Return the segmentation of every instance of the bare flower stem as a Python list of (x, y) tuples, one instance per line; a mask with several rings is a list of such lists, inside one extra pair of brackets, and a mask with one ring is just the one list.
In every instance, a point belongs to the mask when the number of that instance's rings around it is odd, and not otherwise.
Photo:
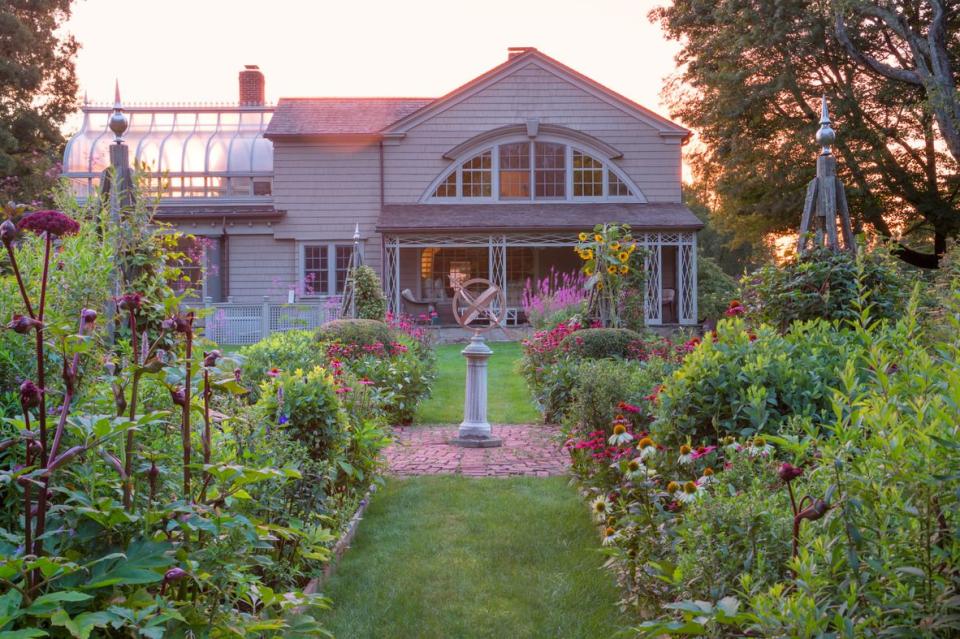
[[(139, 360), (139, 350), (137, 346), (137, 326), (135, 314), (135, 310), (129, 309), (129, 324), (131, 332), (131, 341), (132, 357), (135, 365), (131, 385), (131, 394), (129, 410), (129, 418), (131, 422), (135, 420), (137, 405), (138, 389), (141, 372), (140, 368), (144, 363)], [(130, 512), (132, 508), (133, 470), (134, 436), (134, 432), (132, 428), (127, 431), (124, 452), (124, 467), (126, 475), (123, 484), (123, 504), (126, 511)]]
[(190, 418), (192, 367), (192, 349), (193, 345), (192, 324), (192, 314), (189, 318), (191, 325), (186, 333), (185, 370), (186, 376), (184, 388), (184, 403), (182, 409), (182, 437), (183, 459), (183, 493), (185, 499), (191, 500), (191, 472), (190, 468), (191, 458), (191, 441)]
[[(203, 461), (205, 465), (210, 463), (211, 453), (210, 401), (211, 393), (209, 378), (209, 371), (205, 368), (203, 372), (203, 407), (204, 429), (202, 439), (203, 457)], [(205, 482), (200, 497), (200, 501), (203, 502), (206, 496), (206, 489), (209, 482), (209, 473), (205, 473)]]

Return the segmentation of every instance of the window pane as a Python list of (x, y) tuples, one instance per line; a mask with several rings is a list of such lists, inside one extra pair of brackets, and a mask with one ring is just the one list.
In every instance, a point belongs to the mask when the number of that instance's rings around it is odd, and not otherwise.
[(456, 197), (456, 172), (454, 171), (438, 186), (433, 195), (435, 197)]
[(553, 199), (565, 197), (565, 146), (561, 144), (545, 143), (537, 142), (535, 146), (535, 152), (536, 166), (535, 179), (536, 199)]
[(336, 261), (336, 287), (335, 291), (338, 295), (342, 293), (345, 287), (345, 283), (349, 267), (351, 254), (353, 249), (352, 245), (339, 245), (335, 247), (336, 253), (335, 257)]
[(572, 158), (573, 166), (573, 197), (603, 197), (603, 167), (601, 162), (595, 158), (574, 149)]
[(530, 195), (530, 143), (522, 142), (500, 145), (499, 150), (500, 170), (499, 174), (500, 186), (500, 197), (506, 199), (528, 199)]
[(626, 184), (614, 173), (612, 171), (608, 171), (608, 187), (610, 196), (630, 196), (632, 195)]
[(462, 191), (463, 197), (491, 197), (492, 191), (492, 153), (487, 151), (469, 160), (462, 165)]
[(327, 246), (306, 246), (304, 249), (304, 293), (308, 295), (319, 294), (325, 294), (327, 291), (328, 273), (327, 250)]

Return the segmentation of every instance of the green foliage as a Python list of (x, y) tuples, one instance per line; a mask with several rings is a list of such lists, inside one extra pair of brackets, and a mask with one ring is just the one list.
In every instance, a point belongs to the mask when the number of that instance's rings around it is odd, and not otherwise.
[(729, 302), (737, 297), (738, 289), (736, 280), (723, 271), (715, 260), (701, 253), (697, 260), (697, 272), (698, 314), (700, 318), (715, 319), (721, 318), (728, 307)]
[(587, 278), (584, 286), (590, 293), (587, 312), (590, 318), (599, 321), (603, 327), (622, 327), (624, 323), (623, 311), (625, 310), (636, 320), (636, 307), (630, 299), (624, 308), (624, 297), (632, 291), (643, 290), (643, 251), (636, 252), (637, 244), (631, 233), (630, 225), (613, 223), (609, 224), (598, 224), (589, 232), (580, 232), (575, 250), (583, 261), (582, 272)]
[(353, 279), (357, 318), (371, 320), (384, 321), (386, 313), (387, 306), (381, 282), (375, 270), (369, 266), (363, 265), (350, 273)]
[(619, 328), (591, 328), (577, 331), (565, 337), (559, 346), (573, 356), (594, 359), (617, 357), (623, 358), (629, 355), (629, 347), (642, 339), (640, 334), (632, 330)]
[(74, 58), (80, 45), (64, 28), (71, 14), (70, 0), (39, 0), (32, 2), (3, 3), (0, 9), (2, 51), (0, 58), (0, 155), (0, 201), (16, 200), (37, 201), (35, 206), (48, 199), (48, 190), (56, 180), (63, 142), (60, 128), (77, 106), (77, 86)]
[[(894, 210), (902, 217), (911, 244), (933, 248), (931, 230), (942, 237), (956, 235), (959, 207), (954, 195), (957, 158), (942, 152), (916, 154), (918, 148), (942, 148), (943, 138), (936, 129), (924, 90), (864, 71), (834, 36), (835, 10), (882, 5), (888, 15), (918, 9), (909, 3), (776, 1), (752, 3), (681, 0), (654, 10), (651, 16), (680, 47), (681, 70), (668, 97), (672, 115), (698, 131), (703, 147), (688, 157), (697, 183), (716, 195), (713, 220), (719, 229), (733, 233), (737, 243), (759, 244), (769, 235), (797, 229), (807, 184), (814, 175), (817, 150), (814, 140), (820, 96), (827, 94), (833, 120), (840, 123), (836, 151), (839, 177), (846, 184), (852, 217), (863, 220), (885, 238), (893, 235), (884, 217)], [(910, 59), (909, 46), (870, 20), (848, 20), (858, 47), (876, 60)], [(944, 33), (955, 33), (960, 21), (956, 14), (945, 16)], [(954, 42), (951, 49), (954, 62), (958, 53)], [(917, 24), (928, 22), (918, 14)], [(790, 55), (769, 55), (779, 51)]]
[(383, 344), (389, 344), (393, 341), (394, 333), (390, 327), (382, 321), (371, 319), (339, 319), (325, 323), (315, 332), (315, 340), (323, 342), (337, 342), (359, 346), (371, 346), (378, 343)]
[(309, 370), (326, 362), (323, 347), (317, 344), (313, 331), (293, 330), (295, 331), (275, 332), (254, 344), (242, 347), (239, 353), (243, 362), (243, 371), (244, 383), (250, 388), (254, 402), (259, 398), (261, 384), (270, 377), (268, 373), (273, 369), (291, 372), (298, 369)]
[(873, 319), (895, 319), (901, 316), (908, 300), (911, 287), (909, 279), (888, 251), (883, 248), (867, 252), (861, 248), (857, 255), (820, 248), (784, 264), (767, 266), (744, 278), (745, 301), (757, 319), (785, 329), (791, 322), (816, 319), (837, 320), (851, 320), (859, 317), (861, 290), (866, 292)]
[(594, 431), (603, 431), (609, 435), (615, 417), (619, 414), (630, 414), (621, 407), (626, 403), (640, 411), (629, 416), (637, 423), (647, 423), (652, 416), (652, 405), (648, 397), (673, 367), (667, 360), (660, 358), (651, 358), (644, 362), (618, 359), (598, 359), (582, 361), (575, 368), (567, 402), (564, 406), (564, 424), (569, 432), (584, 434)]
[(280, 373), (273, 381), (264, 383), (261, 392), (261, 397), (256, 406), (263, 419), (271, 421), (289, 432), (292, 438), (305, 446), (311, 458), (316, 460), (326, 458), (342, 450), (346, 442), (348, 425), (347, 416), (337, 397), (337, 386), (331, 373), (319, 366), (307, 371), (297, 370)]
[(830, 400), (841, 371), (856, 344), (856, 337), (836, 329), (835, 325), (821, 321), (794, 323), (784, 335), (768, 326), (761, 326), (754, 331), (748, 330), (742, 319), (720, 321), (715, 335), (706, 336), (701, 345), (688, 355), (666, 383), (660, 395), (654, 431), (663, 441), (675, 444), (689, 439), (697, 443), (706, 441), (714, 443), (727, 434), (745, 436), (757, 433), (777, 433), (789, 417), (796, 416), (808, 417), (820, 424), (831, 415)]

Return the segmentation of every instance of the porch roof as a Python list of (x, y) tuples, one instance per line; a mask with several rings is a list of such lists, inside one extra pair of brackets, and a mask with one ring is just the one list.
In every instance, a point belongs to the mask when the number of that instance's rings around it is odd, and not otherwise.
[(169, 222), (191, 220), (235, 221), (239, 220), (257, 222), (277, 221), (283, 218), (287, 212), (276, 209), (272, 204), (262, 203), (230, 202), (225, 197), (223, 202), (210, 202), (206, 200), (200, 202), (178, 201), (163, 200), (157, 208), (156, 215), (157, 219)]
[(379, 232), (392, 233), (472, 231), (578, 231), (590, 229), (596, 224), (609, 223), (629, 224), (632, 228), (640, 230), (697, 230), (705, 226), (685, 205), (678, 203), (598, 203), (545, 202), (539, 203), (495, 204), (439, 204), (383, 205), (377, 226)]

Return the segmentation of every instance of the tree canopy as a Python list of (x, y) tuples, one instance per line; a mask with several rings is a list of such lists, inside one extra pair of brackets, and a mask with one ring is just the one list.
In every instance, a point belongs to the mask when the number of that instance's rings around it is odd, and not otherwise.
[[(684, 43), (677, 59), (681, 69), (666, 90), (672, 114), (697, 131), (702, 144), (690, 156), (694, 176), (716, 195), (715, 223), (733, 232), (735, 242), (755, 242), (765, 234), (795, 231), (799, 223), (806, 183), (814, 176), (819, 97), (827, 94), (838, 137), (834, 149), (858, 233), (869, 226), (885, 237), (903, 237), (901, 258), (920, 266), (935, 266), (948, 238), (960, 233), (960, 181), (957, 158), (942, 134), (941, 115), (950, 115), (950, 106), (943, 107), (930, 81), (907, 82), (869, 67), (878, 60), (894, 69), (911, 70), (929, 63), (930, 45), (917, 44), (930, 33), (948, 60), (939, 62), (938, 88), (945, 92), (943, 71), (955, 67), (960, 54), (960, 11), (934, 12), (938, 0), (917, 2), (885, 1), (881, 4), (914, 32), (914, 43), (871, 14), (871, 3), (854, 0), (678, 0), (651, 13), (669, 36)], [(954, 100), (957, 79), (950, 70)]]
[(58, 173), (58, 164), (64, 140), (60, 128), (68, 114), (76, 109), (77, 83), (73, 59), (79, 46), (73, 37), (59, 32), (70, 15), (70, 0), (6, 0), (0, 4), (0, 177), (0, 198), (28, 201), (42, 199)]

